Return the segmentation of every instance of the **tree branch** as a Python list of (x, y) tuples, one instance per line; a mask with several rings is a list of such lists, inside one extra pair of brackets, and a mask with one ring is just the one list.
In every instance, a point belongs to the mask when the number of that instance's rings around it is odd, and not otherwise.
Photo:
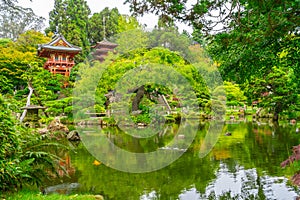
[[(28, 85), (29, 93), (27, 98), (26, 107), (30, 106), (30, 102), (32, 94), (33, 94), (33, 90), (34, 90), (31, 83), (31, 80), (29, 80)], [(20, 121), (21, 123), (24, 119), (27, 113), (27, 109), (24, 109), (24, 110), (20, 118)]]

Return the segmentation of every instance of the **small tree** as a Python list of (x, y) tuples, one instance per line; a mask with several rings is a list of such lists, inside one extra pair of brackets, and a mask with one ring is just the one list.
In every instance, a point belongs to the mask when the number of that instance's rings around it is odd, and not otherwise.
[[(236, 105), (243, 104), (244, 101), (246, 101), (246, 97), (244, 95), (243, 90), (242, 92), (238, 84), (235, 84), (231, 82), (225, 81), (224, 80), (224, 85), (217, 87), (214, 92), (220, 99), (221, 100), (225, 100), (225, 97), (226, 99), (226, 105)], [(224, 96), (225, 94), (223, 94), (223, 90), (225, 90), (226, 94), (226, 97)]]
[(251, 80), (247, 87), (247, 94), (250, 100), (254, 100), (261, 99), (260, 106), (261, 106), (270, 110), (274, 113), (273, 120), (278, 122), (279, 114), (285, 111), (294, 111), (290, 109), (294, 109), (298, 99), (297, 90), (297, 85), (296, 78), (292, 69), (288, 69), (281, 67), (274, 66), (270, 71), (265, 77), (261, 78), (256, 77)]

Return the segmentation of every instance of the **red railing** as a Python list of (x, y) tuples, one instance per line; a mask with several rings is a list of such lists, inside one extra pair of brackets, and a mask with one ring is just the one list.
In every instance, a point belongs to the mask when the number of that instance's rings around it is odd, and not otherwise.
[(70, 61), (58, 60), (50, 59), (48, 60), (47, 60), (45, 64), (48, 65), (48, 64), (59, 65), (75, 65), (75, 62), (74, 61)]

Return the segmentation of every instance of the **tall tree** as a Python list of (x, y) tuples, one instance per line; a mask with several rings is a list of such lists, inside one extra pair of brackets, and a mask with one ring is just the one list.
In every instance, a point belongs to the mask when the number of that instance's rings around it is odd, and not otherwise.
[(62, 0), (55, 0), (54, 4), (54, 8), (49, 14), (49, 27), (46, 31), (46, 32), (50, 32), (50, 31), (56, 34), (60, 32), (61, 31), (65, 30), (67, 26), (66, 19), (66, 17), (67, 19), (65, 10), (66, 8), (66, 1)]
[(55, 0), (54, 8), (49, 14), (50, 19), (49, 20), (50, 27), (45, 32), (50, 32), (63, 34), (66, 39), (71, 43), (78, 46), (82, 47), (82, 53), (77, 56), (76, 59), (78, 61), (82, 61), (88, 55), (90, 48), (90, 44), (88, 38), (88, 22), (89, 16), (91, 12), (85, 0)]
[(116, 48), (119, 53), (127, 53), (133, 50), (135, 50), (141, 48), (147, 48), (149, 45), (149, 39), (147, 33), (145, 32), (141, 29), (133, 29), (121, 33), (116, 36), (116, 42), (118, 45), (118, 47)]
[(0, 1), (0, 37), (3, 38), (9, 38), (15, 40), (19, 37), (18, 36), (28, 30), (34, 30), (38, 31), (42, 29), (44, 26), (44, 21), (45, 19), (34, 14), (34, 12), (29, 8), (23, 8), (14, 4), (14, 2), (10, 1)]
[(118, 20), (118, 31), (116, 32), (120, 33), (134, 29), (138, 29), (143, 27), (141, 26), (136, 18), (128, 15), (124, 15), (124, 14), (120, 16)]
[(192, 24), (198, 32), (193, 35), (199, 42), (203, 43), (202, 35), (206, 36), (208, 34), (211, 43), (209, 51), (215, 60), (219, 61), (224, 76), (232, 78), (239, 83), (244, 82), (252, 74), (257, 72), (261, 73), (262, 71), (257, 69), (267, 68), (269, 69), (273, 67), (272, 62), (272, 56), (269, 56), (269, 52), (279, 53), (282, 45), (282, 41), (284, 37), (293, 32), (299, 34), (300, 19), (299, 10), (299, 0), (293, 0), (289, 1), (273, 0), (266, 1), (258, 0), (249, 1), (239, 0), (212, 0), (198, 1), (190, 7), (185, 5), (186, 0), (180, 0), (176, 1), (170, 0), (163, 1), (151, 0), (126, 0), (125, 2), (130, 4), (132, 10), (137, 14), (142, 14), (150, 12), (154, 12), (161, 16), (168, 16), (163, 19), (178, 19)]
[(91, 44), (97, 44), (95, 43), (101, 41), (105, 38), (109, 38), (118, 32), (118, 21), (120, 16), (121, 16), (117, 8), (110, 9), (107, 7), (98, 13), (94, 13), (90, 19), (89, 20), (89, 40)]

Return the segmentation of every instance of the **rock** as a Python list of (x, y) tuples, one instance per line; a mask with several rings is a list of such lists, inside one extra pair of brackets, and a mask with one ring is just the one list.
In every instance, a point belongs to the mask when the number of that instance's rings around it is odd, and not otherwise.
[(69, 133), (68, 132), (67, 138), (68, 140), (73, 141), (80, 141), (80, 137), (78, 131), (74, 130), (72, 131)]
[(94, 196), (96, 200), (104, 200), (103, 196), (101, 195), (96, 195)]
[(61, 184), (47, 187), (45, 188), (41, 188), (41, 192), (46, 195), (55, 193), (62, 194), (70, 194), (75, 191), (79, 189), (80, 185), (79, 183), (65, 183)]
[(143, 123), (142, 123), (140, 123), (136, 124), (140, 127), (143, 127), (147, 125)]
[(43, 129), (39, 129), (37, 130), (39, 134), (43, 135), (48, 133), (50, 131), (46, 128), (41, 128)]
[(185, 135), (181, 134), (179, 134), (178, 137), (178, 139), (185, 139)]
[(140, 110), (136, 110), (138, 111), (134, 111), (130, 113), (134, 116), (136, 116), (142, 113), (142, 111)]
[(226, 131), (225, 136), (231, 136), (233, 134), (231, 132), (227, 132)]
[(59, 118), (55, 118), (48, 126), (47, 129), (51, 132), (60, 132), (69, 133), (69, 129), (65, 125), (61, 123)]
[(300, 186), (300, 174), (298, 173), (294, 175), (291, 179), (292, 183), (298, 186)]

